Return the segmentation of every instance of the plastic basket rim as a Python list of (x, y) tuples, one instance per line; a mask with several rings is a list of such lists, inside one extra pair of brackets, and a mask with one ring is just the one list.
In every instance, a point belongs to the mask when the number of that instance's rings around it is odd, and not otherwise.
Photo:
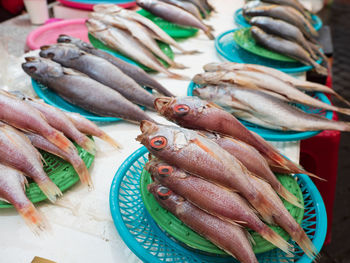
[[(109, 197), (110, 201), (110, 209), (114, 224), (119, 234), (130, 250), (144, 262), (158, 262), (162, 263), (165, 262), (158, 259), (153, 256), (135, 240), (128, 230), (123, 221), (118, 200), (120, 185), (124, 176), (129, 169), (131, 165), (148, 151), (146, 147), (142, 146), (125, 159), (117, 171), (112, 181)], [(325, 206), (322, 198), (316, 186), (308, 176), (304, 174), (297, 174), (296, 176), (302, 180), (308, 186), (310, 195), (315, 203), (315, 208), (319, 215), (316, 219), (317, 226), (324, 226), (316, 231), (312, 242), (314, 245), (317, 251), (320, 251), (326, 238), (327, 228), (327, 216)], [(304, 254), (296, 263), (310, 263), (313, 261)]]
[[(259, 134), (259, 131), (255, 130), (254, 131), (256, 132), (265, 139), (271, 141), (294, 141), (306, 139), (317, 135), (323, 131), (319, 130), (321, 131), (309, 131), (301, 132), (295, 131), (295, 133), (293, 134), (285, 134), (284, 136), (281, 130), (281, 135), (273, 135)], [(331, 104), (330, 100), (327, 97), (324, 93), (320, 92), (315, 92), (318, 96), (322, 98), (322, 101), (328, 104)], [(188, 96), (193, 96), (193, 92), (195, 84), (192, 80), (188, 86), (187, 93)], [(330, 120), (333, 118), (334, 112), (332, 111), (326, 111), (326, 113), (325, 117)], [(269, 130), (270, 129), (264, 128), (265, 129)]]
[[(221, 39), (229, 34), (230, 34), (242, 28), (236, 28), (234, 29), (228, 30), (220, 34), (216, 37), (214, 42), (215, 48), (219, 55), (225, 59), (225, 60), (234, 62), (236, 61), (232, 61), (223, 49), (221, 48), (220, 43)], [(274, 68), (286, 73), (299, 73), (308, 71), (314, 68), (313, 66), (303, 65), (299, 67), (286, 68), (282, 68), (274, 67)], [(318, 65), (322, 60), (321, 59), (317, 61)], [(231, 41), (235, 42), (234, 41), (233, 36)], [(267, 59), (268, 58), (260, 57), (263, 59)], [(289, 63), (291, 62), (287, 62), (285, 63)]]
[[(243, 8), (239, 8), (239, 9), (235, 11), (234, 16), (234, 21), (237, 25), (245, 27), (248, 26), (250, 26), (248, 22), (245, 21), (244, 25), (241, 21), (240, 17), (242, 13)], [(321, 18), (315, 14), (311, 14), (312, 19), (316, 21), (316, 25), (314, 27), (316, 31), (318, 31), (322, 28), (323, 24), (323, 22)]]

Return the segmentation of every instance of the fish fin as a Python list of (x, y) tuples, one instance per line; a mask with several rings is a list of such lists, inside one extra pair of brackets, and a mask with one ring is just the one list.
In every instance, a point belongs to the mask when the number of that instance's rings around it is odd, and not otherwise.
[(49, 226), (47, 222), (44, 218), (36, 209), (32, 203), (29, 203), (28, 205), (20, 209), (18, 209), (18, 212), (25, 221), (27, 225), (35, 234), (39, 235), (41, 231), (43, 231), (49, 229)]
[[(350, 109), (345, 108), (341, 108), (337, 107), (337, 112), (347, 115), (350, 115)], [(346, 131), (347, 131), (350, 129), (348, 128), (343, 129)]]
[(45, 159), (42, 155), (43, 154), (39, 154), (41, 153), (37, 151), (40, 158), (44, 165), (47, 165), (47, 163)]
[(280, 185), (279, 190), (278, 188), (276, 192), (281, 196), (281, 197), (293, 205), (302, 209), (304, 209), (304, 206), (303, 206), (298, 198), (287, 190), (283, 185)]
[(80, 179), (80, 181), (84, 184), (88, 186), (89, 190), (92, 190), (93, 188), (93, 183), (91, 177), (87, 168), (84, 162), (80, 157), (79, 160), (76, 162), (72, 163), (72, 164)]
[(180, 63), (174, 62), (172, 66), (177, 69), (186, 69), (189, 68)]
[(258, 232), (263, 238), (282, 250), (283, 251), (288, 254), (291, 254), (291, 250), (292, 246), (285, 240), (279, 235), (266, 225), (264, 225), (263, 229)]
[(305, 253), (308, 257), (312, 258), (316, 257), (319, 252), (316, 249), (314, 245), (305, 232), (300, 226), (299, 224), (297, 230), (298, 231), (289, 231), (292, 238), (300, 247)]
[(205, 33), (208, 37), (210, 40), (214, 40), (215, 38), (215, 36), (210, 32), (212, 31), (209, 30), (205, 31)]
[(312, 173), (305, 171), (307, 170), (302, 169), (300, 170), (296, 173), (300, 173), (308, 175), (310, 177), (315, 178), (322, 181), (326, 182), (327, 180), (316, 175)]
[(181, 51), (181, 54), (187, 55), (196, 54), (200, 54), (203, 52), (196, 50), (185, 50)]
[(217, 104), (213, 102), (208, 102), (207, 105), (210, 109), (210, 106), (212, 108), (216, 108), (222, 110), (224, 109)]
[(85, 150), (91, 154), (94, 155), (96, 154), (96, 149), (95, 142), (87, 137), (86, 135), (84, 138), (84, 141), (79, 143), (79, 147), (80, 146)]
[(263, 220), (269, 224), (275, 224), (274, 220), (273, 219), (272, 212), (271, 212), (272, 210), (268, 201), (262, 194), (263, 193), (259, 193), (258, 198), (257, 198), (254, 200), (249, 200), (249, 201), (255, 208), (259, 213), (263, 219)]
[(47, 179), (47, 180), (41, 182), (37, 182), (37, 183), (39, 187), (48, 199), (53, 203), (55, 203), (58, 197), (62, 196), (62, 193), (60, 189), (48, 178)]
[(246, 230), (244, 231), (246, 236), (248, 240), (252, 246), (256, 245), (256, 243), (251, 234)]
[(64, 151), (69, 152), (69, 150), (73, 148), (75, 149), (74, 145), (60, 132), (56, 130), (56, 132), (52, 135), (51, 135), (46, 138), (55, 145)]
[(186, 76), (184, 76), (168, 71), (165, 73), (171, 78), (182, 80), (190, 80), (190, 78)]
[(5, 199), (0, 197), (0, 201), (6, 202), (7, 203), (11, 203), (9, 201)]
[(117, 149), (121, 149), (124, 148), (120, 145), (122, 144), (120, 144), (107, 134), (103, 132), (104, 133), (100, 136), (98, 137), (101, 139), (105, 141)]
[(328, 69), (318, 64), (317, 64), (313, 59), (311, 63), (315, 68), (316, 72), (321, 75), (327, 76), (328, 74)]

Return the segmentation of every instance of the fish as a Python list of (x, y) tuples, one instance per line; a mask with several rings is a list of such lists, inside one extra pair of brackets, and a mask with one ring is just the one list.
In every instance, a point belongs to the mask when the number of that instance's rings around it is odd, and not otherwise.
[(97, 115), (115, 117), (137, 123), (145, 119), (153, 121), (147, 114), (143, 112), (140, 108), (129, 101), (116, 91), (80, 73), (74, 71), (70, 69), (64, 68), (59, 64), (51, 60), (37, 57), (26, 57), (26, 62), (22, 64), (22, 68), (28, 75), (57, 93), (61, 97), (69, 102)]
[(202, 17), (205, 19), (208, 17), (208, 14), (206, 9), (202, 2), (203, 1), (197, 0), (182, 0), (185, 2), (191, 3), (197, 7), (197, 8), (200, 12)]
[(170, 189), (197, 207), (208, 213), (225, 221), (245, 227), (247, 227), (257, 232), (264, 238), (285, 252), (289, 254), (289, 244), (282, 238), (260, 220), (256, 213), (242, 197), (238, 194), (204, 180), (198, 177), (193, 176), (174, 166), (168, 164), (156, 158), (150, 161), (146, 164), (146, 168), (150, 173), (154, 181)]
[(209, 12), (213, 11), (216, 12), (215, 8), (210, 4), (208, 0), (199, 0), (199, 1), (205, 9)]
[(193, 129), (210, 131), (229, 136), (242, 141), (256, 148), (270, 163), (289, 171), (289, 173), (304, 173), (316, 177), (313, 174), (306, 171), (298, 165), (287, 159), (279, 153), (277, 149), (275, 148), (256, 133), (250, 131), (233, 116), (215, 104), (200, 99), (196, 97), (180, 97), (174, 98), (160, 97), (155, 100), (155, 106), (158, 113), (167, 119), (178, 124), (182, 127)]
[(302, 14), (303, 14), (305, 18), (307, 18), (311, 23), (312, 21), (312, 19), (310, 14), (308, 10), (306, 10), (304, 6), (297, 0), (262, 0), (262, 2), (264, 2), (279, 5), (290, 6), (297, 10), (298, 11)]
[(173, 0), (159, 0), (162, 2), (176, 6), (184, 10), (185, 10), (195, 16), (197, 19), (202, 20), (202, 16), (197, 6), (190, 2), (185, 1)]
[(141, 43), (158, 57), (162, 59), (172, 67), (184, 70), (185, 66), (170, 59), (159, 47), (157, 43), (151, 36), (147, 28), (145, 28), (137, 22), (116, 16), (111, 16), (111, 15), (94, 12), (89, 14), (89, 17), (98, 20), (107, 25), (118, 28), (127, 30), (134, 38), (139, 40)]
[(283, 20), (298, 27), (308, 39), (312, 40), (319, 35), (310, 23), (302, 14), (293, 8), (288, 6), (272, 5), (266, 6), (259, 6), (251, 8), (243, 9), (243, 15), (248, 17), (261, 16), (269, 16), (269, 17)]
[(115, 66), (119, 68), (122, 72), (130, 77), (135, 81), (141, 86), (149, 87), (166, 96), (173, 97), (175, 96), (157, 81), (153, 78), (148, 75), (144, 70), (137, 66), (131, 64), (108, 53), (102, 50), (94, 48), (91, 44), (83, 41), (77, 38), (72, 37), (67, 35), (60, 35), (57, 40), (58, 43), (69, 43), (73, 44), (82, 50), (86, 52), (104, 59), (111, 63)]
[(22, 173), (10, 167), (0, 164), (0, 199), (12, 204), (24, 220), (30, 229), (36, 234), (38, 234), (48, 228), (48, 224), (43, 217), (40, 212), (36, 210), (36, 209), (32, 203), (28, 198), (25, 193), (25, 185), (29, 185), (26, 179)]
[(88, 19), (86, 23), (89, 32), (95, 37), (111, 48), (150, 68), (156, 71), (163, 73), (168, 76), (172, 78), (182, 79), (183, 77), (177, 74), (171, 72), (164, 67), (150, 51), (143, 46), (140, 42), (129, 35), (126, 31), (115, 28), (108, 27), (104, 24), (97, 20), (93, 19)]
[(70, 44), (56, 44), (58, 45), (42, 46), (39, 54), (41, 57), (48, 58), (60, 64), (64, 67), (72, 68), (81, 72), (104, 85), (120, 93), (126, 99), (136, 104), (142, 105), (154, 110), (154, 101), (155, 97), (144, 89), (132, 79), (112, 64), (104, 59), (85, 52), (81, 50), (74, 45)]
[(145, 146), (151, 154), (161, 159), (170, 164), (181, 168), (188, 173), (192, 174), (241, 194), (260, 214), (266, 222), (272, 222), (269, 205), (265, 200), (264, 193), (257, 191), (255, 187), (248, 182), (247, 175), (250, 173), (244, 165), (233, 156), (214, 142), (200, 135), (195, 131), (173, 126), (160, 125), (147, 121), (142, 121), (140, 127), (142, 134), (135, 139)]
[(64, 112), (65, 114), (80, 132), (90, 135), (95, 136), (105, 141), (117, 149), (122, 149), (122, 146), (116, 141), (106, 133), (102, 130), (95, 124), (78, 113), (68, 112)]
[(157, 36), (157, 39), (166, 43), (174, 47), (179, 50), (183, 54), (191, 54), (200, 53), (196, 50), (186, 50), (181, 47), (178, 43), (151, 20), (141, 15), (136, 12), (125, 9), (113, 4), (98, 4), (93, 6), (93, 10), (96, 12), (106, 13), (119, 16), (128, 19), (135, 21), (141, 24), (146, 27)]
[(209, 132), (201, 131), (198, 133), (210, 139), (216, 143), (240, 161), (251, 173), (260, 178), (267, 181), (278, 194), (287, 201), (297, 207), (303, 208), (303, 206), (298, 198), (288, 191), (279, 181), (271, 170), (265, 158), (253, 147), (241, 141), (225, 136)]
[[(231, 100), (242, 105), (239, 110), (247, 111), (248, 113), (265, 122), (279, 128), (279, 130), (287, 131), (291, 130), (296, 131), (310, 131), (327, 130), (350, 131), (350, 123), (338, 121), (333, 121), (319, 115), (306, 113), (298, 108), (265, 93), (257, 90), (250, 90), (229, 86), (208, 86), (196, 89), (194, 93), (204, 100), (209, 98), (215, 103), (220, 100), (219, 106), (225, 106), (231, 107)], [(229, 102), (227, 105), (220, 104), (225, 102), (225, 100)], [(235, 115), (234, 110), (233, 113)]]
[(65, 151), (70, 151), (74, 146), (63, 134), (48, 124), (47, 120), (41, 112), (37, 110), (23, 101), (19, 99), (15, 96), (3, 90), (0, 90), (0, 121), (3, 121), (21, 130), (25, 131), (29, 131), (40, 134), (57, 146)]
[(232, 62), (225, 62), (223, 63), (210, 63), (206, 64), (203, 68), (206, 72), (221, 71), (235, 71), (239, 70), (250, 71), (254, 71), (266, 74), (274, 77), (298, 88), (305, 91), (317, 91), (322, 92), (336, 96), (340, 100), (349, 105), (350, 105), (350, 102), (343, 97), (332, 89), (326, 86), (321, 84), (303, 80), (294, 77), (290, 75), (276, 69), (260, 65), (254, 64), (248, 64)]
[(159, 204), (174, 215), (186, 225), (199, 234), (209, 240), (217, 246), (243, 263), (258, 263), (247, 236), (247, 232), (242, 228), (236, 225), (224, 221), (203, 211), (169, 189), (159, 184), (152, 184), (148, 185), (148, 191), (153, 194), (153, 195)]
[(319, 253), (312, 242), (307, 235), (303, 229), (295, 220), (284, 206), (280, 199), (273, 190), (269, 184), (262, 180), (258, 178), (253, 176), (248, 176), (250, 181), (256, 188), (265, 193), (265, 197), (270, 200), (269, 201), (271, 205), (271, 209), (270, 211), (273, 215), (274, 222), (285, 230), (300, 247), (305, 253), (309, 258), (317, 260), (317, 254)]
[(42, 113), (45, 117), (47, 121), (51, 126), (60, 131), (63, 132), (64, 135), (73, 140), (84, 149), (88, 152), (94, 155), (96, 152), (95, 143), (90, 139), (78, 130), (70, 120), (66, 116), (61, 110), (52, 106), (37, 100), (27, 97), (24, 99), (27, 103)]
[(265, 90), (282, 95), (284, 97), (289, 101), (327, 110), (331, 110), (348, 115), (350, 114), (350, 109), (346, 108), (342, 108), (325, 103), (297, 89), (293, 86), (272, 76), (260, 72), (240, 70), (236, 72), (219, 71), (215, 72), (208, 72), (195, 75), (193, 81), (198, 84), (229, 85), (238, 85), (242, 88), (254, 90), (260, 90), (264, 92)]
[(32, 133), (25, 133), (25, 134), (31, 142), (33, 146), (39, 149), (43, 150), (59, 157), (70, 163), (73, 166), (79, 177), (81, 182), (86, 185), (92, 190), (93, 188), (93, 184), (88, 170), (84, 162), (79, 155), (76, 149), (72, 150), (69, 152), (62, 151), (62, 150), (40, 135)]
[(317, 60), (318, 58), (310, 44), (305, 38), (303, 34), (298, 27), (279, 19), (275, 19), (268, 17), (261, 16), (257, 16), (250, 19), (249, 23), (254, 26), (258, 27), (267, 33), (278, 36), (287, 40), (297, 43), (302, 47), (310, 54), (313, 59)]
[(309, 53), (302, 47), (298, 44), (294, 42), (269, 34), (268, 34), (256, 26), (251, 26), (250, 31), (252, 36), (258, 44), (268, 49), (281, 54), (285, 55), (294, 59), (306, 65), (309, 65), (314, 67), (317, 73), (324, 75), (328, 75), (328, 70), (314, 61)]
[(58, 197), (63, 196), (60, 190), (47, 175), (43, 169), (43, 165), (41, 161), (41, 155), (32, 145), (28, 138), (22, 133), (8, 125), (0, 122), (0, 163), (20, 171), (25, 175), (33, 179), (48, 199), (54, 203)]
[(184, 26), (197, 28), (202, 30), (211, 40), (215, 38), (211, 32), (212, 29), (206, 25), (192, 14), (178, 7), (162, 2), (155, 0), (136, 0), (137, 5), (155, 15), (173, 23)]

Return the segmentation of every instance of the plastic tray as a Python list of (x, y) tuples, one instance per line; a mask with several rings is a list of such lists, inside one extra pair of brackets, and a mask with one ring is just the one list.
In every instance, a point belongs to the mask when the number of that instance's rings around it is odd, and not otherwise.
[(95, 0), (57, 0), (60, 2), (64, 5), (75, 8), (80, 9), (89, 10), (93, 10), (93, 6), (96, 4), (100, 4), (104, 3), (111, 4), (116, 4), (124, 8), (130, 8), (136, 6), (136, 2), (133, 0), (132, 1), (128, 0), (101, 0), (103, 1)]
[(161, 18), (156, 16), (149, 12), (143, 9), (141, 9), (137, 11), (137, 12), (142, 15), (151, 20), (157, 25), (161, 28), (170, 36), (174, 38), (186, 38), (194, 36), (198, 31), (198, 29), (189, 27), (184, 27), (167, 21)]
[[(295, 141), (309, 138), (314, 136), (320, 133), (322, 131), (307, 131), (303, 132), (295, 131), (286, 131), (274, 130), (262, 127), (252, 123), (242, 120), (240, 120), (248, 129), (257, 133), (261, 136), (266, 140), (273, 141)], [(314, 114), (321, 115), (331, 120), (333, 117), (333, 111), (328, 111), (317, 108), (313, 108), (306, 105), (294, 104), (299, 108), (308, 113)], [(325, 94), (318, 92), (314, 92), (316, 93), (312, 93), (313, 97), (314, 97), (328, 104), (332, 104)], [(193, 90), (200, 86), (191, 81), (188, 87), (187, 94), (189, 96), (193, 96)]]
[[(51, 179), (59, 188), (62, 192), (66, 190), (72, 186), (79, 181), (79, 177), (71, 164), (60, 158), (52, 154), (48, 153), (44, 151), (40, 151), (46, 163), (44, 163), (44, 170)], [(31, 182), (27, 188), (26, 186), (26, 194), (29, 199), (34, 203), (35, 203), (48, 199), (43, 193), (35, 182)], [(73, 144), (77, 147), (79, 155), (85, 163), (88, 169), (90, 167), (94, 159), (94, 155), (87, 152), (76, 144)], [(13, 207), (11, 204), (1, 201), (0, 202), (0, 208), (4, 208)]]
[[(242, 8), (239, 8), (234, 14), (234, 19), (235, 23), (239, 26), (245, 27), (249, 27), (250, 25), (246, 19), (244, 17), (242, 13)], [(315, 29), (315, 30), (319, 31), (323, 24), (322, 21), (318, 16), (313, 14), (312, 16), (311, 16), (314, 23), (313, 25)]]
[[(173, 239), (156, 224), (145, 208), (141, 196), (139, 182), (142, 171), (145, 164), (148, 160), (147, 156), (148, 152), (145, 147), (141, 147), (128, 157), (120, 167), (115, 176), (112, 183), (110, 193), (110, 208), (114, 223), (121, 237), (128, 246), (142, 261), (155, 263), (156, 262), (195, 262), (210, 263), (217, 262), (221, 263), (236, 262), (232, 257), (213, 256), (205, 255), (194, 250), (189, 249)], [(317, 250), (321, 250), (323, 244), (325, 239), (327, 228), (327, 217), (324, 204), (319, 192), (309, 177), (303, 174), (299, 174), (295, 176), (303, 194), (304, 204), (305, 210), (302, 222), (302, 226), (311, 239)], [(292, 257), (287, 257), (280, 249), (274, 249), (266, 253), (258, 254), (258, 258), (259, 262), (266, 262), (311, 263), (312, 260), (306, 256), (294, 242), (291, 242), (295, 249)]]
[[(304, 65), (298, 62), (283, 62), (265, 58), (254, 54), (243, 49), (234, 41), (233, 37), (233, 33), (240, 29), (234, 29), (221, 33), (215, 40), (215, 47), (217, 52), (225, 59), (232, 62), (256, 64), (272, 67), (287, 73), (295, 73), (304, 72), (312, 69), (314, 67)], [(319, 59), (318, 63), (322, 62)]]

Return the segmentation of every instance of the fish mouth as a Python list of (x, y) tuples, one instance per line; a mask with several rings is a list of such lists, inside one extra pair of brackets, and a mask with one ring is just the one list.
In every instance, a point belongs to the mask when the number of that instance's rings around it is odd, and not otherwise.
[(48, 45), (43, 45), (45, 46), (41, 46), (40, 49), (41, 50), (46, 50), (50, 48), (52, 46)]
[(156, 98), (154, 102), (155, 109), (161, 114), (165, 114), (164, 113), (166, 109), (171, 103), (173, 100), (173, 98), (167, 97), (159, 97), (161, 98)]

